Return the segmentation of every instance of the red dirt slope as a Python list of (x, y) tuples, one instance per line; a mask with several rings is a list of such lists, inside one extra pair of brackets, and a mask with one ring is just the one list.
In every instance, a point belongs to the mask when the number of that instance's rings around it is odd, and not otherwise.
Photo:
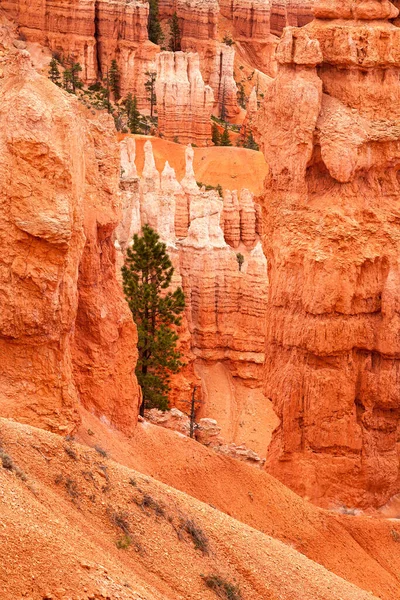
[(140, 600), (216, 600), (215, 593), (205, 587), (201, 574), (215, 573), (239, 586), (242, 600), (364, 600), (375, 598), (339, 578), (288, 546), (180, 492), (118, 464), (102, 453), (44, 431), (0, 419), (1, 444), (8, 468), (0, 467), (0, 503), (1, 515), (0, 538), (0, 597), (4, 600), (19, 598), (64, 600), (103, 599)]

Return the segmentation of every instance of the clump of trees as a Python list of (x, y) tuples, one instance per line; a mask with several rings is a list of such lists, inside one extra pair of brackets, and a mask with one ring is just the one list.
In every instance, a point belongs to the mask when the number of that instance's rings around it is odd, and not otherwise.
[(54, 55), (49, 65), (48, 75), (51, 81), (71, 94), (75, 94), (82, 103), (88, 107), (100, 110), (107, 110), (114, 118), (116, 129), (125, 133), (130, 132), (134, 134), (149, 133), (151, 127), (156, 126), (157, 120), (154, 115), (156, 102), (155, 84), (156, 80), (156, 71), (146, 71), (147, 78), (145, 88), (150, 106), (150, 117), (145, 117), (139, 112), (137, 96), (129, 93), (125, 99), (121, 99), (121, 76), (117, 61), (114, 57), (104, 75), (95, 83), (85, 88), (80, 76), (83, 67), (72, 56), (67, 59)]
[(169, 378), (171, 373), (177, 373), (183, 365), (180, 352), (177, 348), (178, 336), (175, 328), (180, 325), (185, 303), (184, 295), (181, 287), (169, 292), (174, 269), (166, 250), (166, 245), (160, 241), (159, 235), (146, 224), (142, 229), (141, 235), (134, 234), (132, 246), (128, 248), (125, 263), (122, 269), (124, 293), (138, 330), (138, 360), (136, 368), (136, 374), (142, 390), (143, 398), (139, 413), (143, 416), (146, 408), (168, 409)]

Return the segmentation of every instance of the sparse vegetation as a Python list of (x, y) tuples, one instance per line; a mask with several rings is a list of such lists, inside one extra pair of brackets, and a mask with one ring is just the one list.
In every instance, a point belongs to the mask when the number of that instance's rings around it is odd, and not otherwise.
[(161, 517), (165, 517), (166, 515), (164, 507), (156, 500), (148, 494), (144, 494), (141, 499), (134, 499), (135, 503), (143, 509), (143, 510), (148, 509), (154, 512), (157, 516)]
[(14, 464), (11, 458), (6, 452), (1, 449), (0, 450), (0, 457), (3, 469), (12, 470), (14, 469)]
[(232, 146), (232, 145), (228, 129), (226, 125), (222, 133), (220, 140), (220, 145), (225, 147)]
[(211, 574), (206, 576), (202, 575), (202, 579), (207, 587), (215, 592), (218, 597), (224, 600), (242, 600), (242, 595), (239, 587), (227, 581), (220, 576), (215, 574)]
[(78, 458), (77, 454), (74, 449), (70, 446), (64, 446), (64, 449), (67, 455), (72, 459), (76, 461)]
[(108, 507), (107, 512), (110, 520), (112, 524), (119, 528), (127, 537), (130, 533), (130, 527), (128, 521), (128, 517), (127, 513), (120, 511), (115, 511), (109, 508)]
[(107, 452), (104, 449), (97, 445), (95, 445), (94, 448), (98, 454), (102, 456), (103, 458), (107, 458), (108, 456)]
[(159, 7), (158, 0), (149, 0), (149, 6), (148, 29), (148, 36), (150, 41), (157, 45), (162, 43), (164, 38), (159, 18)]
[(130, 547), (132, 543), (132, 538), (128, 535), (125, 534), (116, 541), (116, 545), (118, 549), (124, 549), (124, 550)]
[(400, 542), (400, 536), (399, 532), (398, 532), (394, 529), (392, 529), (391, 532), (392, 539), (396, 542)]
[(234, 41), (231, 36), (227, 33), (226, 33), (223, 38), (223, 43), (229, 46), (230, 46), (234, 45)]
[(137, 483), (135, 479), (134, 478), (130, 478), (129, 483), (131, 486), (136, 487), (137, 485)]
[(179, 24), (179, 20), (176, 11), (175, 11), (172, 16), (169, 22), (170, 30), (170, 34), (169, 49), (174, 52), (181, 50), (181, 34)]
[(49, 65), (49, 76), (50, 80), (58, 86), (61, 86), (61, 76), (59, 68), (59, 64), (56, 58), (53, 57)]
[(156, 71), (147, 71), (145, 73), (148, 78), (145, 83), (145, 88), (148, 94), (147, 100), (150, 102), (150, 118), (153, 119), (154, 113), (154, 109), (157, 100), (155, 91)]
[(242, 266), (244, 262), (244, 257), (241, 253), (237, 253), (236, 256), (239, 268), (239, 271), (241, 271)]
[(118, 66), (116, 59), (112, 59), (110, 69), (108, 75), (108, 80), (110, 88), (114, 96), (114, 100), (117, 101), (121, 98), (120, 89), (120, 74)]
[(188, 534), (192, 540), (196, 549), (200, 550), (204, 555), (209, 555), (209, 543), (208, 539), (206, 535), (198, 525), (191, 519), (187, 518), (188, 519), (181, 519), (180, 530)]
[(201, 188), (202, 187), (204, 187), (206, 191), (210, 191), (213, 190), (217, 191), (220, 197), (222, 198), (223, 196), (223, 190), (221, 185), (219, 184), (216, 186), (202, 183), (204, 182), (196, 181), (197, 185)]

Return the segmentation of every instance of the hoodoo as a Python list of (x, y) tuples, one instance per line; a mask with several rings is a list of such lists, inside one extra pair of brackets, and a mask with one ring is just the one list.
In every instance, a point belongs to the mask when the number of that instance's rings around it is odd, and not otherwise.
[(398, 233), (400, 110), (400, 30), (390, 22), (399, 12), (390, 2), (330, 0), (315, 2), (315, 21), (301, 29), (287, 28), (277, 50), (279, 69), (277, 78), (270, 83), (256, 123), (258, 138), (270, 167), (263, 203), (263, 244), (269, 266), (270, 286), (267, 313), (265, 388), (281, 420), (269, 451), (268, 469), (298, 492), (324, 504), (381, 505), (400, 490), (398, 451), (398, 435), (400, 400), (400, 364), (398, 287), (400, 283), (399, 261), (400, 241)]

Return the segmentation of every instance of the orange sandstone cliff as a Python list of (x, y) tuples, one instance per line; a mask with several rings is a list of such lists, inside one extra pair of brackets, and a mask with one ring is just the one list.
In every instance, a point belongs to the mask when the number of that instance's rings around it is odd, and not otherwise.
[(322, 0), (315, 3), (315, 21), (301, 29), (287, 28), (277, 50), (279, 69), (277, 78), (271, 82), (256, 122), (258, 137), (270, 168), (263, 204), (263, 244), (268, 262), (270, 284), (267, 311), (265, 390), (281, 420), (269, 451), (268, 469), (300, 493), (324, 504), (381, 505), (400, 490), (398, 433), (400, 401), (399, 361), (400, 357), (398, 288), (400, 281), (398, 261), (400, 246), (397, 222), (400, 189), (397, 174), (399, 163), (400, 30), (388, 21), (399, 13), (390, 2)]
[(78, 102), (31, 68), (29, 52), (15, 48), (2, 29), (2, 77), (0, 81), (0, 122), (13, 125), (2, 129), (0, 135), (0, 174), (2, 182), (0, 218), (1, 228), (1, 280), (0, 351), (2, 368), (0, 372), (0, 411), (3, 416), (16, 418), (34, 425), (62, 432), (71, 431), (78, 420), (77, 405), (81, 403), (109, 423), (129, 431), (134, 427), (137, 417), (138, 391), (134, 370), (136, 358), (136, 332), (115, 277), (115, 259), (112, 237), (120, 212), (118, 192), (119, 174), (119, 154), (110, 119), (90, 120)]

